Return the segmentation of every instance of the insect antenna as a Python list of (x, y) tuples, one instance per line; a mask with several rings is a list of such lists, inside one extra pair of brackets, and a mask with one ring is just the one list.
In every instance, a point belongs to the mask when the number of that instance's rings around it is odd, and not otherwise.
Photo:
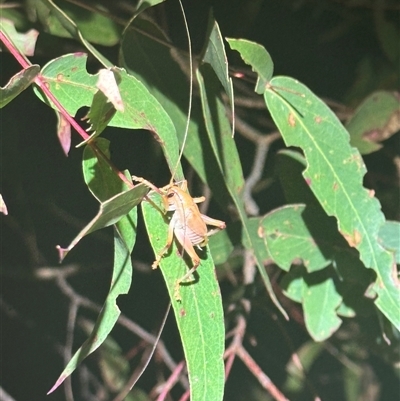
[[(188, 42), (189, 58), (189, 63), (190, 71), (189, 76), (190, 80), (189, 85), (189, 97), (187, 117), (183, 139), (177, 162), (172, 172), (170, 183), (167, 187), (172, 187), (174, 184), (174, 178), (180, 162), (182, 158), (188, 134), (189, 127), (192, 108), (193, 86), (193, 69), (192, 46), (190, 34), (185, 11), (181, 0), (178, 0), (182, 13)], [(146, 369), (156, 349), (165, 326), (166, 322), (171, 306), (171, 302), (170, 302), (161, 325), (150, 354), (141, 370), (137, 376), (133, 376), (127, 383), (120, 393), (115, 397), (113, 401), (123, 401), (129, 392), (134, 386), (140, 378)], [(160, 190), (148, 181), (144, 180), (139, 177), (133, 176), (133, 179), (144, 183), (156, 192), (160, 194)], [(184, 250), (182, 246), (182, 257), (184, 254)]]
[(182, 0), (178, 0), (181, 9), (185, 27), (187, 38), (188, 43), (189, 61), (189, 80), (190, 78), (189, 85), (189, 97), (187, 117), (184, 135), (182, 143), (177, 162), (172, 172), (170, 183), (170, 185), (173, 185), (174, 178), (182, 157), (186, 142), (188, 134), (190, 122), (191, 113), (192, 109), (193, 87), (193, 67), (192, 46), (190, 33), (185, 11), (182, 2)]

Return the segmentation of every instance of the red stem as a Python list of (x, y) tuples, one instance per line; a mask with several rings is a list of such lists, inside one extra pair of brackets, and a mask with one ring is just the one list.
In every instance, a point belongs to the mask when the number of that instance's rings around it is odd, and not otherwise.
[[(47, 98), (53, 102), (57, 109), (85, 141), (91, 137), (86, 132), (74, 119), (66, 110), (48, 88), (42, 76), (39, 73), (34, 80), (35, 84), (43, 91)], [(24, 69), (28, 68), (32, 65), (28, 59), (22, 54), (18, 50), (3, 31), (0, 30), (0, 40)], [(88, 143), (88, 145), (96, 149), (96, 153), (102, 157), (107, 162), (122, 181), (126, 183), (129, 187), (133, 187), (132, 183), (125, 177), (123, 173), (119, 171), (103, 153), (95, 144)]]

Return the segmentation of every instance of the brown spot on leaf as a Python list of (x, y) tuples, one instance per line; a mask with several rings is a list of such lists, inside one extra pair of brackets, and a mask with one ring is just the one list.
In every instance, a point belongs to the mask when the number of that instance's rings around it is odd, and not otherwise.
[(57, 81), (62, 81), (64, 77), (65, 76), (61, 73), (57, 74), (57, 78), (56, 76)]
[(289, 113), (288, 120), (289, 125), (292, 127), (293, 127), (297, 124), (296, 123), (295, 117), (293, 113)]
[(312, 181), (311, 178), (307, 177), (306, 179), (305, 177), (306, 184), (309, 186), (311, 186)]
[(263, 226), (259, 226), (257, 231), (257, 235), (261, 238), (263, 238), (265, 234), (264, 229), (264, 227)]
[(323, 119), (319, 116), (316, 116), (314, 119), (317, 124), (320, 124), (322, 120)]
[(160, 143), (161, 146), (164, 146), (165, 144), (164, 142), (158, 134), (155, 128), (151, 125), (148, 124), (142, 128), (149, 130), (152, 135), (157, 142)]
[(368, 192), (369, 197), (372, 198), (375, 196), (375, 191), (372, 189), (371, 188)]
[(362, 238), (360, 232), (356, 230), (355, 229), (352, 233), (348, 234), (349, 233), (343, 233), (342, 231), (342, 234), (345, 239), (351, 247), (357, 247), (360, 243)]
[(180, 317), (185, 317), (186, 315), (186, 310), (182, 308), (181, 308), (179, 312)]
[(334, 182), (333, 186), (333, 190), (336, 191), (339, 189), (339, 186), (337, 182)]

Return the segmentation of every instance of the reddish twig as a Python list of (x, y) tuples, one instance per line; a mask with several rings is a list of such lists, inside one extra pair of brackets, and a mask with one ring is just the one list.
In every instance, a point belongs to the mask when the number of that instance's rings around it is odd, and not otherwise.
[[(35, 83), (39, 88), (56, 107), (59, 113), (61, 113), (68, 122), (86, 142), (90, 137), (87, 133), (75, 120), (67, 111), (49, 89), (47, 86), (45, 81), (39, 73), (34, 80)], [(29, 60), (22, 54), (18, 50), (12, 42), (4, 32), (0, 30), (0, 40), (19, 63), (25, 70), (32, 65)], [(123, 173), (118, 170), (97, 146), (93, 143), (88, 142), (88, 145), (92, 147), (96, 153), (106, 161), (122, 181), (130, 187), (133, 187), (132, 183), (127, 179)]]
[(157, 401), (164, 401), (169, 392), (176, 383), (178, 381), (179, 377), (180, 374), (185, 365), (185, 361), (181, 361), (177, 366), (168, 379), (164, 384), (162, 390), (159, 395), (157, 399)]
[(275, 400), (280, 401), (289, 401), (280, 391), (274, 384), (271, 380), (262, 370), (252, 357), (249, 354), (242, 345), (237, 348), (236, 353), (249, 370), (250, 370), (257, 379), (263, 388), (267, 390)]
[(242, 344), (246, 329), (246, 321), (244, 315), (239, 315), (237, 319), (237, 324), (234, 330), (234, 334), (232, 342), (226, 351), (224, 356), (227, 360), (226, 369), (226, 377), (228, 376), (236, 355), (240, 358), (245, 365), (257, 379), (264, 389), (266, 389), (276, 401), (289, 401), (284, 395), (275, 385), (246, 350)]

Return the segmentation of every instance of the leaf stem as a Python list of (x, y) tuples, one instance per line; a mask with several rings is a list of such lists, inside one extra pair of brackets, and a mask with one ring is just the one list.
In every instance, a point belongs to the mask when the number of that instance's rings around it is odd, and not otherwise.
[[(34, 80), (35, 83), (51, 102), (55, 105), (57, 109), (84, 140), (87, 140), (91, 137), (87, 133), (75, 120), (67, 111), (49, 89), (45, 81), (39, 73)], [(20, 52), (5, 33), (4, 31), (0, 31), (0, 40), (19, 63), (25, 70), (32, 65), (28, 59)], [(88, 145), (95, 149), (97, 154), (105, 160), (120, 179), (131, 188), (134, 185), (127, 179), (123, 173), (116, 168), (102, 151), (93, 143), (88, 142)]]

